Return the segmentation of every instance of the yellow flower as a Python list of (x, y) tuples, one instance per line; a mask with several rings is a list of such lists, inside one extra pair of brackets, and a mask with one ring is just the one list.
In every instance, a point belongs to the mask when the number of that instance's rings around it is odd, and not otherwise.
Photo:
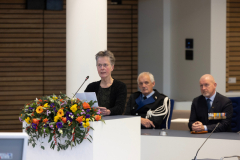
[(82, 123), (82, 125), (85, 129), (87, 127), (86, 123)]
[(44, 107), (48, 107), (48, 103), (46, 103), (45, 102)]
[(59, 116), (55, 116), (54, 118), (54, 122), (56, 122), (61, 118)]
[(91, 125), (90, 124), (89, 122), (86, 122), (86, 125), (87, 127)]
[(37, 107), (36, 112), (39, 114), (43, 112), (43, 110), (42, 106), (38, 106), (40, 107)]
[(86, 122), (89, 122), (89, 118), (88, 119), (87, 117)]
[(53, 100), (59, 99), (56, 97), (52, 97)]
[(57, 113), (57, 116), (60, 117), (64, 116), (64, 113), (62, 109), (59, 109)]
[(73, 106), (69, 109), (71, 109), (73, 113), (77, 111), (77, 104), (76, 104), (72, 105)]
[(30, 124), (31, 122), (30, 117), (28, 117), (25, 119), (26, 123)]
[(85, 118), (83, 118), (82, 121), (85, 121)]

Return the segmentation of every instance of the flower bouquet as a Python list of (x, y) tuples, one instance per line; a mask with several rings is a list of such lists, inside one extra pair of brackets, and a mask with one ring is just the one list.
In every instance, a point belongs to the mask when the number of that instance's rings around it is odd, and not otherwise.
[[(28, 143), (35, 147), (37, 143), (36, 142), (41, 138), (49, 137), (48, 143), (51, 143), (50, 148), (54, 149), (56, 146), (58, 151), (62, 150), (66, 150), (69, 146), (73, 147), (81, 143), (84, 139), (88, 139), (91, 143), (92, 137), (88, 132), (92, 128), (89, 122), (94, 121), (100, 121), (104, 122), (101, 118), (101, 114), (100, 110), (93, 107), (90, 107), (97, 101), (83, 102), (80, 100), (75, 98), (71, 99), (64, 94), (57, 96), (53, 94), (52, 96), (48, 96), (40, 98), (35, 100), (30, 103), (26, 103), (20, 114), (19, 120), (27, 123), (26, 127), (22, 127), (30, 137)], [(44, 149), (43, 143), (41, 143), (41, 148)], [(66, 139), (62, 142), (62, 138)]]

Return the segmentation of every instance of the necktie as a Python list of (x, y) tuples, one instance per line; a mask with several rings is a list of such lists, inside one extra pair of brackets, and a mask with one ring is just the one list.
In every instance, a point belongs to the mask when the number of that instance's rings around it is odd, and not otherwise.
[(211, 100), (209, 99), (207, 99), (208, 112), (209, 110), (210, 112), (211, 106), (211, 102), (210, 104)]
[(144, 96), (143, 99), (146, 100), (147, 98), (148, 97)]

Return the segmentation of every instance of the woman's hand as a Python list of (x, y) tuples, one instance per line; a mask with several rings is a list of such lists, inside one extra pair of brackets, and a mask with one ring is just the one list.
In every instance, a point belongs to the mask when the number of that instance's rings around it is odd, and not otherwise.
[(102, 115), (110, 115), (111, 113), (111, 111), (105, 107), (97, 107), (97, 109), (100, 109)]

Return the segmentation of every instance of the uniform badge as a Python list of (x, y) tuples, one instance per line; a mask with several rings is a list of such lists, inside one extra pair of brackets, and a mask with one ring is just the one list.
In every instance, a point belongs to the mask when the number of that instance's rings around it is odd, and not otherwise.
[(155, 99), (157, 99), (157, 96), (155, 96)]

